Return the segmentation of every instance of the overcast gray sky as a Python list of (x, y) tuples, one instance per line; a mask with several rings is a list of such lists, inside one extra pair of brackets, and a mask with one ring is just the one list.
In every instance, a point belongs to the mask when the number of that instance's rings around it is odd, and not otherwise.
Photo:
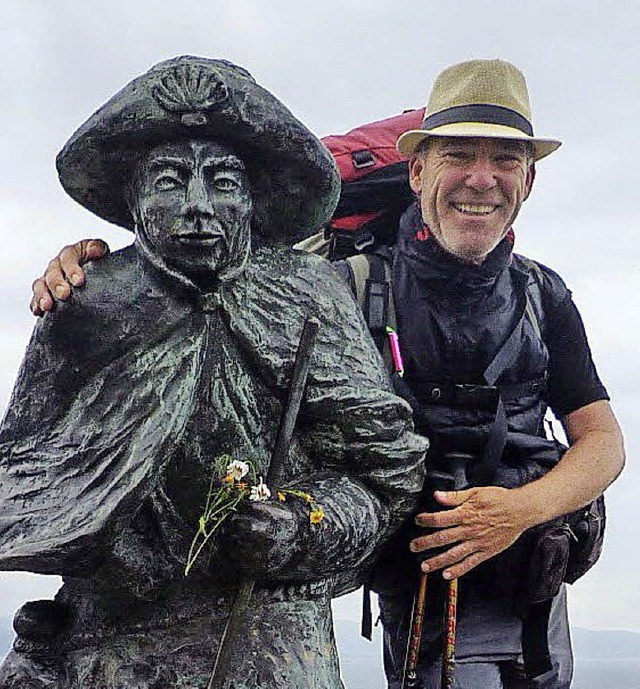
[[(100, 221), (66, 197), (57, 180), (54, 163), (56, 153), (79, 124), (127, 82), (164, 58), (188, 54), (227, 58), (249, 69), (260, 83), (276, 93), (318, 136), (342, 132), (358, 124), (423, 105), (435, 75), (448, 64), (474, 57), (510, 59), (527, 74), (537, 135), (562, 138), (562, 149), (540, 163), (536, 183), (516, 225), (517, 249), (559, 270), (573, 291), (587, 326), (598, 367), (626, 433), (629, 466), (608, 493), (609, 527), (605, 553), (596, 570), (571, 589), (571, 622), (584, 627), (640, 629), (640, 611), (637, 495), (640, 489), (640, 474), (635, 459), (640, 446), (635, 430), (640, 426), (640, 378), (638, 364), (640, 261), (636, 250), (639, 229), (640, 81), (638, 77), (640, 14), (636, 1), (468, 0), (326, 0), (314, 4), (296, 0), (233, 0), (182, 0), (178, 3), (141, 1), (0, 0), (3, 68), (0, 74), (0, 141), (4, 165), (0, 168), (1, 298), (0, 321), (0, 406), (4, 409), (34, 321), (27, 310), (31, 281), (63, 244), (88, 236), (102, 236), (116, 249), (130, 242), (130, 234)], [(57, 588), (57, 580), (20, 574), (0, 574), (0, 616), (10, 615), (27, 597), (39, 597)], [(352, 599), (337, 606), (338, 616), (357, 616), (357, 603)]]

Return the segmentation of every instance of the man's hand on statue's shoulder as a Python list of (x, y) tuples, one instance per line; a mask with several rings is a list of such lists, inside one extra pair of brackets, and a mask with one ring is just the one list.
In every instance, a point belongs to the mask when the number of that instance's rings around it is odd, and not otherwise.
[(449, 510), (418, 514), (415, 519), (416, 525), (437, 531), (412, 539), (410, 546), (412, 552), (419, 553), (435, 548), (446, 550), (424, 560), (421, 567), (424, 572), (431, 572), (442, 569), (444, 578), (450, 579), (464, 575), (478, 565), (501, 552), (513, 544), (526, 529), (530, 527), (516, 491), (499, 487), (476, 487), (465, 490), (435, 493), (435, 499)]
[(90, 261), (101, 259), (109, 253), (109, 246), (101, 239), (84, 239), (72, 245), (65, 246), (60, 252), (48, 265), (43, 276), (35, 280), (32, 286), (32, 296), (30, 308), (34, 315), (41, 316), (47, 312), (52, 311), (55, 305), (55, 300), (67, 300), (71, 293), (71, 287), (79, 287), (83, 285), (85, 280), (85, 272), (81, 267)]

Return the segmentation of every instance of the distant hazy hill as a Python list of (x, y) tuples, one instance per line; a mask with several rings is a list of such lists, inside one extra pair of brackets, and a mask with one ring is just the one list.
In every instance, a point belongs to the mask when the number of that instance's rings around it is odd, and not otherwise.
[[(596, 631), (574, 628), (573, 633), (576, 662), (576, 673), (572, 689), (640, 689), (640, 633), (623, 631)], [(385, 689), (382, 671), (380, 631), (375, 628), (373, 642), (368, 642), (360, 637), (358, 624), (352, 621), (336, 620), (336, 631), (340, 652), (342, 673), (347, 689)], [(14, 636), (10, 618), (0, 619), (0, 658), (4, 656), (10, 649)]]

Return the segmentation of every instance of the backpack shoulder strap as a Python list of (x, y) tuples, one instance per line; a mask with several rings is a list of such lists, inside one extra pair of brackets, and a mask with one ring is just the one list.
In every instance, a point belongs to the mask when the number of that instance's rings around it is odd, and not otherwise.
[(331, 241), (325, 229), (322, 230), (304, 239), (293, 245), (293, 248), (299, 250), (315, 254), (328, 259), (330, 255), (331, 247)]
[(389, 350), (386, 326), (396, 329), (396, 316), (392, 288), (391, 266), (389, 260), (377, 254), (358, 254), (345, 260), (351, 272), (354, 295), (362, 311), (371, 334), (386, 363), (391, 363), (391, 354)]
[(538, 263), (522, 255), (514, 255), (516, 266), (529, 275), (529, 279), (526, 286), (526, 314), (538, 337), (542, 338), (542, 334), (544, 319), (542, 288), (544, 278), (542, 270)]

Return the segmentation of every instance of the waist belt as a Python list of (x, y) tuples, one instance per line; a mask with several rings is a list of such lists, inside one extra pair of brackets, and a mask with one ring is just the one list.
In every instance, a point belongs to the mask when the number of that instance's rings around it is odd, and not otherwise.
[(543, 377), (524, 382), (505, 385), (485, 385), (427, 382), (417, 382), (411, 381), (410, 385), (420, 403), (425, 406), (438, 405), (455, 407), (474, 410), (483, 410), (492, 411), (496, 409), (500, 396), (504, 402), (532, 395), (537, 395), (546, 388), (546, 381)]

